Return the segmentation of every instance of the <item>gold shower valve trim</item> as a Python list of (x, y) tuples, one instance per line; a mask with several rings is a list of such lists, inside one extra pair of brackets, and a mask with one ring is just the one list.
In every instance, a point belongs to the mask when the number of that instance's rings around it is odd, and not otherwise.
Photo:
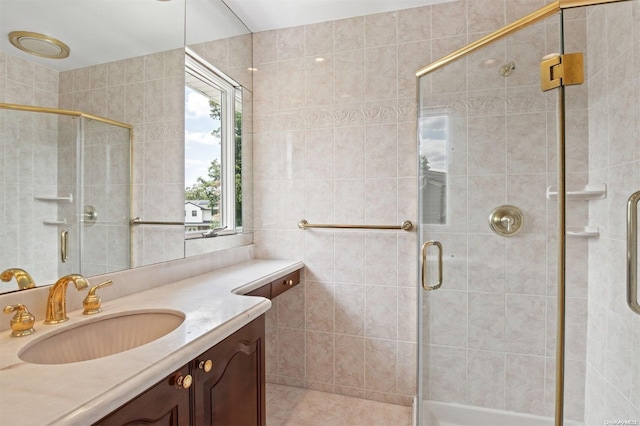
[(521, 230), (524, 224), (524, 216), (521, 210), (514, 206), (508, 205), (503, 205), (495, 208), (491, 213), (489, 217), (489, 224), (492, 230), (497, 234), (501, 236), (508, 237), (515, 235)]

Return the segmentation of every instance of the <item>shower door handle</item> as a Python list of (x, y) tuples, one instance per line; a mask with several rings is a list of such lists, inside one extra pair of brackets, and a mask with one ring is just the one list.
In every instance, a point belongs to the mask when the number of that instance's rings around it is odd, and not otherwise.
[(60, 247), (61, 261), (62, 263), (66, 263), (68, 259), (68, 231), (65, 229), (63, 229), (60, 234)]
[[(443, 281), (443, 277), (442, 244), (438, 241), (427, 241), (422, 245), (421, 254), (421, 281), (423, 289), (427, 291), (435, 290), (441, 287)], [(438, 249), (438, 279), (437, 283), (433, 285), (429, 285), (426, 283), (427, 275), (427, 251), (430, 246), (436, 246)]]
[(640, 190), (629, 196), (627, 207), (627, 303), (631, 310), (640, 315), (640, 304), (638, 303), (637, 276), (637, 262), (638, 252), (637, 248), (638, 242), (637, 235), (638, 221), (637, 217), (638, 211), (638, 204), (640, 201)]

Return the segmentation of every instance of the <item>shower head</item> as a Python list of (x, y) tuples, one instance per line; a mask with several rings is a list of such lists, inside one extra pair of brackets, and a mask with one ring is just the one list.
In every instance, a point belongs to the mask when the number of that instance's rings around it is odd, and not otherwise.
[(501, 76), (506, 77), (510, 76), (516, 68), (515, 63), (514, 61), (510, 61), (509, 63), (505, 64), (500, 67), (499, 72)]

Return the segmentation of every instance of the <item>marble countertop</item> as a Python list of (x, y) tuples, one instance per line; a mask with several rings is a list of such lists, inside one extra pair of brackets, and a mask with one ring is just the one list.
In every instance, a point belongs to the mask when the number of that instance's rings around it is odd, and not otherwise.
[(44, 325), (41, 320), (35, 323), (36, 334), (13, 339), (6, 330), (0, 338), (0, 425), (88, 425), (102, 418), (268, 310), (272, 303), (267, 299), (242, 295), (302, 267), (303, 263), (294, 261), (256, 259), (113, 300), (103, 300), (103, 312), (98, 315), (121, 312), (160, 309), (178, 310), (186, 315), (185, 321), (175, 330), (159, 339), (137, 348), (99, 359), (59, 365), (43, 365), (27, 363), (19, 359), (18, 352), (33, 339), (41, 339), (47, 333), (74, 326), (95, 316), (83, 316), (81, 310), (68, 313), (70, 320), (59, 325)]

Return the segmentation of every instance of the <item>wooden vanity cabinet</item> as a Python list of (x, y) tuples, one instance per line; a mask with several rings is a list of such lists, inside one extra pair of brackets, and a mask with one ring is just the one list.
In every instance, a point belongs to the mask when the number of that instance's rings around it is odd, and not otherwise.
[(259, 296), (272, 299), (294, 287), (300, 283), (300, 276), (301, 270), (297, 270), (282, 277), (262, 286), (246, 294), (249, 296)]
[[(261, 315), (186, 365), (134, 399), (99, 421), (93, 425), (108, 426), (140, 424), (164, 426), (253, 425), (262, 426), (266, 425), (265, 404), (265, 316)], [(190, 374), (191, 386), (187, 389), (176, 386), (177, 378), (186, 376)], [(211, 369), (207, 371), (207, 361), (211, 361)]]
[[(194, 360), (192, 364), (194, 394), (192, 416), (194, 425), (266, 425), (265, 402), (265, 319), (264, 315), (242, 328)], [(206, 372), (207, 361), (212, 361), (211, 371)]]
[(180, 388), (176, 386), (176, 378), (189, 375), (188, 367), (186, 366), (177, 371), (118, 409), (94, 424), (96, 426), (132, 425), (137, 424), (164, 426), (173, 426), (190, 425), (190, 393), (189, 389)]

